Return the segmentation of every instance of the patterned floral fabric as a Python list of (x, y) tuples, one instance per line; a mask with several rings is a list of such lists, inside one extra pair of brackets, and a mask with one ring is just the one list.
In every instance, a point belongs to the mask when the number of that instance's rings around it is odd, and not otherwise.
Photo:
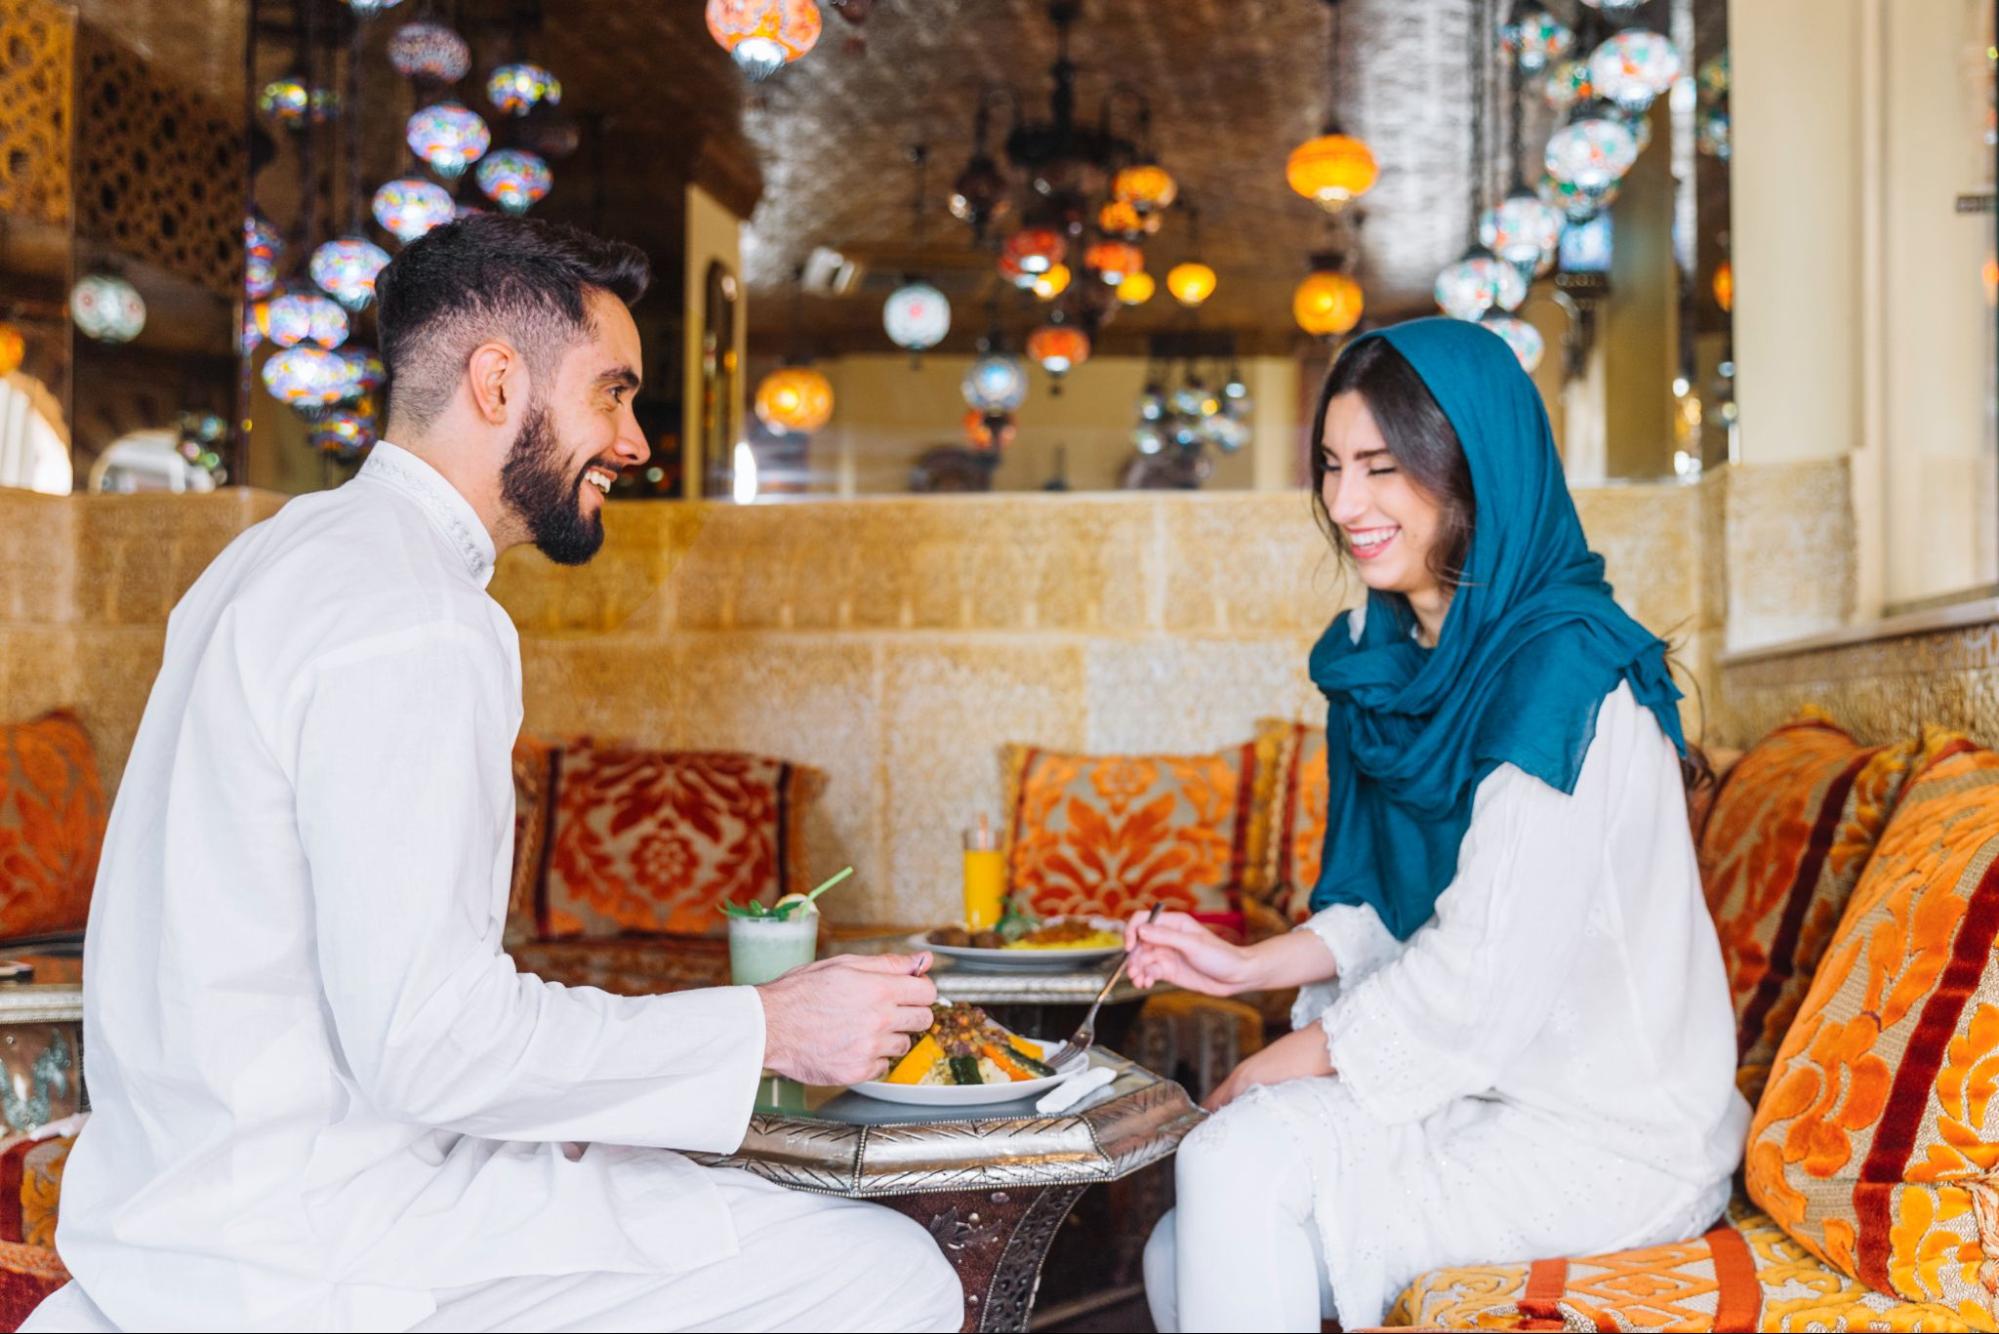
[(67, 712), (55, 712), (29, 723), (0, 725), (0, 939), (81, 930), (85, 923), (108, 813), (93, 749), (79, 720)]
[(23, 1243), (34, 1246), (54, 1247), (62, 1174), (76, 1136), (70, 1135), (33, 1140), (21, 1135), (1, 1142), (0, 1153), (0, 1241)]
[(1236, 916), (1255, 815), (1256, 745), (1250, 743), (1206, 755), (1090, 756), (1009, 745), (1001, 753), (1009, 820), (1008, 868), (1010, 889), (1038, 915), (1101, 913), (1120, 917), (1158, 901), (1170, 908), (1218, 917)]
[(1752, 1104), (1762, 1091), (1772, 1061), (1901, 791), (1918, 748), (1914, 741), (1883, 747), (1863, 747), (1821, 717), (1809, 717), (1773, 730), (1732, 767), (1713, 796), (1698, 843), (1703, 884), (1719, 937), (1736, 1010), (1739, 1054), (1738, 1085)]
[(717, 935), (725, 930), (721, 901), (771, 901), (806, 886), (801, 834), (806, 811), (823, 787), (823, 775), (812, 769), (769, 758), (731, 753), (664, 752), (576, 739), (560, 745), (534, 745), (516, 749), (517, 851), (514, 903), (516, 914), (532, 921), (536, 940), (603, 939), (632, 934)]
[(54, 1250), (47, 1247), (0, 1241), (0, 1330), (15, 1331), (42, 1300), (69, 1280), (69, 1275)]
[(1716, 1229), (1695, 1240), (1573, 1260), (1447, 1268), (1427, 1273), (1403, 1293), (1387, 1322), (1391, 1326), (1494, 1330), (1810, 1331), (1825, 1330), (1957, 1331), (1987, 1328), (1942, 1305), (1904, 1302), (1879, 1293), (1821, 1263), (1750, 1202), (1738, 1198)]
[(1745, 1169), (1749, 1192), (1785, 1229), (1828, 1264), (1879, 1291), (1947, 1306), (1975, 1325), (1999, 1321), (1999, 985), (1999, 756), (1950, 733), (1931, 732), (1922, 762), (1866, 870), (1780, 1051), (1751, 1129)]
[(614, 994), (640, 996), (729, 984), (730, 966), (726, 940), (719, 938), (685, 937), (672, 939), (624, 939), (530, 942), (509, 949), (517, 968), (546, 980), (570, 986), (591, 986)]
[(1293, 926), (1310, 916), (1309, 900), (1321, 868), (1329, 802), (1324, 725), (1268, 719), (1259, 721), (1257, 739), (1258, 777), (1257, 794), (1258, 818), (1251, 824), (1255, 842), (1243, 888), (1281, 920)]

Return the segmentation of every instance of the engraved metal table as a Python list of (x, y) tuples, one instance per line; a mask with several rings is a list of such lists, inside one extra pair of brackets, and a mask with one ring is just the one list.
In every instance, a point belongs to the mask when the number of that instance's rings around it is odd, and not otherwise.
[(0, 983), (0, 1133), (23, 1133), (76, 1113), (87, 1106), (81, 1084), (82, 986), (76, 960), (34, 957), (35, 976), (65, 978), (59, 982)]
[[(930, 974), (942, 1000), (989, 1006), (1086, 1006), (1093, 1001), (1117, 960), (1115, 953), (1090, 968), (987, 969), (967, 966), (943, 955), (934, 956)], [(837, 954), (915, 953), (924, 947), (908, 933), (829, 939), (821, 946), (821, 957)], [(1113, 1006), (1142, 1000), (1147, 996), (1122, 977), (1106, 1003)]]
[(1025, 1330), (1050, 1243), (1081, 1193), (1090, 1185), (1116, 1181), (1168, 1156), (1203, 1115), (1178, 1085), (1101, 1049), (1091, 1060), (1116, 1072), (1115, 1080), (1059, 1116), (1037, 1115), (1031, 1102), (959, 1109), (921, 1109), (877, 1102), (843, 1090), (781, 1085), (778, 1102), (760, 1103), (742, 1146), (732, 1155), (696, 1155), (709, 1164), (738, 1167), (794, 1189), (880, 1201), (925, 1225), (958, 1272), (965, 1289), (965, 1330)]

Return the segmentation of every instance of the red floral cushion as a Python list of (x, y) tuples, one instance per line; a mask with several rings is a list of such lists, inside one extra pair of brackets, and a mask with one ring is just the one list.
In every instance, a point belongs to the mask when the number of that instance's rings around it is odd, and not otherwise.
[(82, 930), (85, 925), (108, 813), (93, 749), (81, 722), (68, 712), (55, 712), (28, 723), (0, 725), (0, 939)]
[(721, 752), (667, 752), (581, 739), (558, 745), (527, 741), (516, 749), (517, 851), (513, 915), (515, 940), (524, 934), (540, 940), (602, 939), (634, 934), (720, 934), (725, 928), (721, 902), (770, 901), (806, 887), (801, 834), (805, 812), (824, 786), (821, 772), (772, 758)]
[(1256, 746), (1251, 743), (1204, 755), (1089, 756), (1010, 745), (1001, 755), (1009, 813), (1008, 884), (1016, 899), (1039, 915), (1092, 914), (1124, 916), (1151, 903), (1240, 923), (1239, 887), (1245, 871), (1255, 818)]
[(1259, 722), (1257, 746), (1260, 770), (1258, 796), (1260, 815), (1254, 826), (1259, 838), (1244, 887), (1285, 924), (1299, 924), (1311, 915), (1309, 901), (1321, 869), (1328, 814), (1329, 788), (1324, 725), (1268, 718)]

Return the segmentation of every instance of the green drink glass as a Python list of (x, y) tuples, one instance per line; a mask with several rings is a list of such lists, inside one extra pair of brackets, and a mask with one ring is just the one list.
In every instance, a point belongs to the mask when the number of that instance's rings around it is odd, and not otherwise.
[(732, 982), (736, 985), (763, 985), (792, 970), (815, 961), (820, 914), (808, 908), (797, 908), (786, 918), (729, 916), (728, 931)]

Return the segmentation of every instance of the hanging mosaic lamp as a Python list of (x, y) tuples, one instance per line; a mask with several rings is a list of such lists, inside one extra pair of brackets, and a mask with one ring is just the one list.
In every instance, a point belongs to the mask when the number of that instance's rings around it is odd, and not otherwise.
[(1334, 267), (1330, 256), (1325, 258), (1300, 284), (1294, 293), (1293, 306), (1294, 319), (1305, 333), (1318, 337), (1341, 336), (1350, 332), (1359, 322), (1365, 307), (1364, 293), (1359, 283), (1350, 276)]
[(285, 246), (275, 227), (259, 213), (253, 211), (245, 216), (244, 225), (245, 269), (245, 296), (253, 301), (269, 296), (276, 288), (277, 278), (285, 252)]
[(1730, 53), (1725, 50), (1700, 65), (1696, 78), (1700, 99), (1710, 105), (1718, 105), (1729, 97), (1731, 82), (1731, 68)]
[(388, 42), (388, 55), (392, 67), (405, 78), (445, 84), (458, 82), (470, 71), (471, 52), (463, 37), (445, 25), (428, 22), (413, 22), (398, 28)]
[(1700, 114), (1697, 127), (1697, 150), (1704, 155), (1725, 161), (1732, 157), (1731, 125), (1729, 111), (1711, 107)]
[(972, 449), (982, 452), (1004, 452), (1013, 442), (1017, 432), (1015, 424), (1007, 414), (985, 414), (975, 408), (968, 408), (961, 422), (966, 444)]
[(1732, 313), (1733, 292), (1734, 286), (1731, 260), (1723, 260), (1717, 267), (1712, 282), (1712, 293), (1719, 308), (1725, 313)]
[(1044, 226), (1024, 226), (1005, 239), (1001, 249), (1002, 262), (1010, 257), (1023, 274), (1040, 275), (1063, 261), (1067, 253), (1067, 241), (1058, 229)]
[(371, 18), (399, 4), (402, 0), (344, 0), (350, 9), (360, 18)]
[(1628, 125), (1612, 113), (1610, 105), (1598, 99), (1576, 105), (1567, 122), (1550, 136), (1545, 150), (1545, 167), (1555, 181), (1588, 190), (1599, 190), (1618, 183), (1634, 163), (1639, 151), (1636, 137)]
[(1544, 201), (1561, 210), (1570, 225), (1589, 222), (1614, 203), (1621, 191), (1617, 183), (1593, 189), (1585, 189), (1570, 183), (1557, 181), (1550, 177), (1544, 177), (1537, 192)]
[(1121, 303), (1130, 306), (1143, 305), (1152, 298), (1157, 288), (1156, 280), (1148, 273), (1140, 271), (1127, 276), (1117, 285), (1116, 296)]
[(706, 0), (706, 24), (711, 35), (752, 82), (761, 82), (809, 52), (820, 38), (824, 22), (815, 0)]
[(1038, 299), (1044, 302), (1053, 301), (1068, 289), (1072, 281), (1072, 272), (1066, 264), (1058, 263), (1045, 272), (1034, 277), (1029, 288)]
[(386, 366), (375, 349), (363, 345), (350, 343), (338, 349), (338, 354), (347, 365), (352, 387), (351, 396), (369, 395), (378, 392), (387, 382)]
[(258, 307), (260, 334), (281, 348), (297, 346), (309, 340), (329, 349), (337, 347), (347, 339), (349, 324), (346, 313), (339, 304), (317, 291), (300, 286), (290, 288), (281, 295)]
[(1174, 203), (1178, 195), (1177, 181), (1167, 170), (1155, 163), (1145, 163), (1122, 168), (1113, 179), (1112, 192), (1114, 201), (1127, 204), (1143, 218), (1163, 212)]
[(1189, 308), (1198, 308), (1214, 293), (1218, 282), (1216, 272), (1204, 263), (1190, 261), (1179, 264), (1168, 272), (1166, 280), (1168, 290), (1174, 298)]
[(966, 373), (961, 386), (963, 397), (969, 407), (986, 416), (1010, 414), (1018, 410), (1025, 401), (1029, 391), (1029, 378), (1025, 364), (1019, 358), (1003, 353), (992, 352), (981, 356)]
[(1000, 277), (1012, 286), (1026, 290), (1032, 290), (1037, 280), (1036, 275), (1025, 272), (1020, 266), (1018, 257), (1002, 251), (996, 262), (996, 268)]
[(1523, 186), (1513, 191), (1500, 205), (1486, 211), (1480, 222), (1480, 242), (1500, 258), (1516, 265), (1537, 267), (1558, 249), (1564, 220), (1562, 211)]
[(1514, 7), (1512, 15), (1500, 28), (1501, 49), (1516, 61), (1520, 70), (1529, 74), (1538, 73), (1569, 53), (1575, 44), (1575, 33), (1539, 4), (1523, 1)]
[(1114, 287), (1122, 283), (1128, 276), (1144, 272), (1144, 252), (1136, 245), (1126, 241), (1108, 240), (1096, 243), (1088, 248), (1085, 258), (1085, 267), (1094, 272), (1106, 283)]
[(1515, 356), (1524, 371), (1531, 375), (1539, 366), (1545, 350), (1545, 341), (1539, 330), (1529, 323), (1511, 315), (1489, 314), (1480, 321), (1481, 325), (1501, 337)]
[(943, 293), (926, 282), (907, 282), (891, 294), (883, 306), (883, 324), (889, 337), (898, 347), (919, 353), (936, 345), (948, 334), (951, 320), (950, 303)]
[(502, 149), (489, 154), (476, 166), (475, 179), (481, 191), (507, 213), (521, 215), (547, 195), (553, 185), (553, 174), (545, 161), (536, 154), (521, 149)]
[(1128, 241), (1135, 240), (1146, 232), (1146, 217), (1140, 214), (1135, 206), (1126, 201), (1113, 198), (1102, 205), (1097, 214), (1098, 228), (1105, 236)]
[(329, 89), (311, 86), (300, 74), (290, 73), (268, 83), (260, 91), (257, 104), (260, 113), (271, 125), (288, 130), (297, 130), (309, 125), (324, 124), (338, 113), (338, 96)]
[(23, 364), (26, 352), (26, 340), (21, 330), (11, 323), (0, 323), (0, 378), (11, 374)]
[(441, 176), (451, 180), (458, 177), (491, 146), (491, 134), (484, 120), (460, 102), (448, 100), (420, 108), (410, 116), (406, 124), (405, 140), (412, 152)]
[(71, 292), (69, 306), (74, 328), (95, 341), (114, 344), (130, 342), (144, 330), (147, 314), (145, 303), (139, 293), (128, 280), (114, 274), (99, 273), (89, 275), (78, 281)]
[(1627, 15), (1643, 7), (1647, 0), (1581, 0), (1584, 4), (1608, 14), (1615, 16)]
[(451, 220), (455, 208), (451, 195), (434, 182), (412, 176), (390, 181), (378, 189), (372, 200), (372, 214), (380, 225), (403, 242), (413, 241), (435, 227)]
[(377, 429), (374, 415), (355, 407), (336, 408), (317, 419), (308, 435), (309, 442), (316, 450), (336, 458), (352, 461), (378, 441)]
[(754, 410), (759, 420), (774, 431), (808, 435), (826, 425), (833, 413), (834, 397), (831, 384), (823, 374), (807, 366), (793, 365), (781, 367), (767, 375), (758, 386), (753, 399)]
[(1579, 102), (1588, 100), (1594, 95), (1589, 76), (1589, 62), (1585, 59), (1568, 59), (1556, 63), (1549, 71), (1543, 87), (1546, 102), (1556, 112), (1565, 113)]
[(1166, 415), (1168, 407), (1164, 390), (1159, 381), (1153, 380), (1147, 383), (1142, 390), (1138, 401), (1138, 411), (1141, 419), (1148, 422), (1156, 422), (1162, 420)]
[(501, 114), (518, 117), (526, 115), (538, 107), (559, 105), (563, 91), (560, 81), (544, 67), (528, 62), (516, 62), (497, 67), (488, 78), (486, 88), (489, 101)]
[(307, 268), (311, 278), (324, 291), (350, 310), (361, 310), (373, 300), (376, 278), (391, 260), (388, 253), (364, 237), (351, 236), (324, 243), (313, 252)]
[(1590, 220), (1570, 223), (1565, 226), (1559, 254), (1560, 267), (1567, 273), (1608, 273), (1612, 267), (1614, 256), (1614, 228), (1609, 214), (1599, 214)]
[(241, 325), (234, 340), (234, 350), (240, 356), (247, 356), (261, 346), (264, 340), (261, 328), (267, 316), (268, 301), (259, 301), (246, 306), (243, 310)]
[(1088, 334), (1071, 326), (1051, 323), (1038, 328), (1028, 337), (1027, 355), (1051, 375), (1060, 378), (1089, 359), (1092, 348)]
[(1360, 139), (1340, 133), (1326, 133), (1306, 141), (1293, 150), (1287, 161), (1286, 176), (1292, 190), (1329, 211), (1337, 211), (1372, 189), (1379, 177), (1378, 165), (1370, 147)]
[(1464, 320), (1477, 320), (1493, 308), (1513, 309), (1525, 298), (1526, 282), (1516, 267), (1500, 259), (1482, 246), (1474, 246), (1462, 258), (1442, 271), (1435, 285), (1434, 294), (1438, 305), (1447, 315)]
[(1595, 95), (1609, 100), (1628, 111), (1644, 111), (1678, 79), (1684, 68), (1681, 52), (1668, 36), (1645, 28), (1629, 28), (1604, 41), (1590, 57), (1590, 79)]
[(262, 377), (269, 393), (293, 408), (313, 409), (331, 406), (348, 395), (350, 382), (350, 369), (338, 354), (315, 345), (303, 344), (277, 351), (263, 364)]

